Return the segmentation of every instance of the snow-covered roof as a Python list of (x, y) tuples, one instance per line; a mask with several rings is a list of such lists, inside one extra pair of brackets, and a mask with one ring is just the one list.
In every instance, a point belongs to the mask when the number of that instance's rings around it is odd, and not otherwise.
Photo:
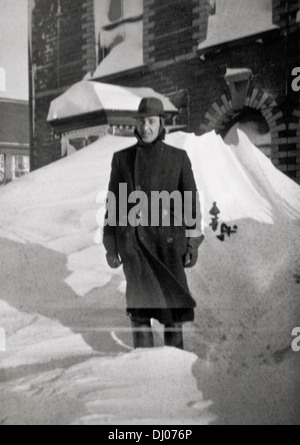
[(120, 44), (115, 47), (107, 57), (103, 60), (94, 73), (93, 76), (94, 79), (104, 77), (124, 71), (126, 71), (140, 67), (144, 65), (143, 56), (143, 51), (140, 46), (138, 41), (131, 40), (127, 40)]
[(99, 111), (124, 111), (137, 112), (138, 108), (143, 97), (156, 97), (162, 100), (166, 112), (175, 113), (178, 111), (169, 99), (150, 88), (130, 88), (85, 80), (74, 85), (60, 96), (51, 102), (50, 110), (48, 116), (48, 121), (52, 121)]
[(144, 10), (143, 1), (138, 0), (94, 0), (96, 38), (103, 49), (109, 50), (109, 54), (102, 60), (94, 74), (94, 78), (100, 78), (139, 67), (144, 64), (143, 57), (143, 12)]
[(143, 20), (137, 21), (139, 22), (126, 24), (126, 37), (124, 37), (124, 41), (116, 46), (111, 51), (100, 64), (94, 73), (92, 78), (100, 78), (139, 67), (144, 65), (143, 54)]
[(216, 0), (216, 14), (209, 17), (207, 38), (199, 46), (199, 50), (204, 50), (212, 47), (221, 45), (225, 43), (247, 37), (278, 28), (273, 22), (272, 0)]

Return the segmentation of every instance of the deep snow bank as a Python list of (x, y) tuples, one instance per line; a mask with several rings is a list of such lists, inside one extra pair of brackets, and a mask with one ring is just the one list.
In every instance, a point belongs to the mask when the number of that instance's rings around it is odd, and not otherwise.
[[(59, 323), (36, 314), (26, 314), (16, 310), (0, 299), (0, 326), (5, 328), (7, 335), (7, 352), (0, 354), (0, 418), (1, 424), (89, 424), (151, 424), (155, 425), (172, 424), (209, 424), (214, 418), (209, 409), (211, 402), (204, 400), (202, 393), (198, 391), (195, 378), (191, 375), (191, 369), (197, 360), (197, 356), (170, 348), (140, 351), (117, 357), (92, 357), (93, 351), (82, 339), (80, 335), (76, 335)], [(17, 376), (21, 369), (29, 376), (13, 380), (13, 369)], [(78, 356), (78, 364), (68, 365), (68, 359)]]
[(4, 301), (0, 299), (0, 326), (5, 330), (7, 338), (6, 345), (6, 352), (0, 353), (0, 366), (1, 372), (10, 368), (24, 366), (30, 366), (48, 362), (52, 360), (63, 360), (69, 356), (75, 357), (78, 356), (82, 357), (91, 355), (93, 351), (83, 340), (81, 335), (76, 335), (69, 329), (63, 326), (59, 322), (34, 314), (22, 313), (9, 305)]
[(151, 424), (182, 425), (196, 424), (207, 425), (216, 418), (210, 413), (211, 402), (205, 401), (202, 394), (197, 388), (196, 380), (192, 374), (192, 368), (197, 360), (196, 355), (169, 348), (159, 348), (154, 350), (136, 351), (129, 354), (112, 357), (96, 354), (83, 340), (81, 336), (76, 334), (56, 321), (36, 314), (24, 313), (13, 308), (0, 299), (0, 326), (5, 329), (7, 337), (7, 352), (0, 352), (0, 423), (6, 425), (67, 424), (86, 425)]
[[(37, 394), (36, 402), (42, 405), (49, 399), (64, 397), (72, 405), (76, 401), (78, 405), (78, 410), (71, 423), (75, 425), (121, 425), (126, 424), (139, 425), (182, 425), (197, 424), (206, 425), (215, 419), (209, 411), (212, 402), (205, 402), (202, 395), (197, 389), (196, 380), (191, 378), (190, 371), (197, 357), (189, 353), (185, 353), (172, 349), (157, 349), (153, 350), (138, 351), (116, 358), (96, 358), (70, 368), (66, 370), (58, 369), (24, 378), (9, 384), (0, 384), (0, 391), (12, 392), (34, 400)], [(17, 414), (12, 411), (4, 413), (11, 419)], [(31, 417), (31, 423), (38, 422), (38, 418)], [(3, 414), (0, 407), (0, 414)]]
[[(79, 295), (83, 296), (93, 289), (107, 284), (114, 275), (124, 277), (121, 270), (111, 271), (106, 264), (103, 245), (97, 246), (94, 241), (97, 234), (99, 240), (99, 228), (96, 218), (98, 212), (98, 221), (102, 222), (104, 215), (104, 200), (108, 184), (112, 155), (116, 151), (133, 144), (135, 139), (107, 136), (82, 151), (31, 174), (20, 181), (2, 188), (0, 195), (0, 206), (6, 210), (0, 213), (0, 235), (22, 242), (33, 242), (68, 255), (69, 260), (67, 265), (70, 275), (66, 281)], [(241, 133), (239, 147), (228, 146), (213, 132), (201, 137), (184, 133), (175, 133), (168, 136), (166, 141), (178, 147), (186, 149), (192, 161), (194, 172), (199, 190), (204, 192), (205, 200), (205, 223), (208, 228), (210, 221), (209, 209), (216, 200), (221, 211), (221, 219), (226, 222), (248, 218), (262, 223), (271, 224), (275, 222), (296, 220), (300, 218), (300, 187), (276, 169), (268, 159)], [(96, 204), (96, 199), (101, 196), (100, 204)]]
[[(179, 133), (168, 135), (167, 142), (187, 150), (192, 162), (199, 190), (205, 193), (205, 207), (206, 241), (201, 248), (198, 266), (188, 273), (190, 287), (198, 303), (195, 331), (188, 331), (187, 347), (209, 363), (209, 382), (214, 380), (216, 367), (219, 374), (218, 389), (212, 398), (213, 402), (224, 392), (224, 402), (220, 413), (234, 411), (252, 422), (256, 412), (262, 417), (276, 406), (281, 417), (286, 406), (295, 406), (291, 395), (298, 390), (291, 353), (291, 330), (299, 323), (299, 286), (300, 264), (299, 251), (300, 187), (278, 171), (241, 132), (239, 147), (228, 146), (213, 133), (200, 137)], [(113, 152), (133, 144), (134, 140), (107, 136), (86, 149), (0, 189), (0, 205), (3, 210), (0, 215), (0, 236), (21, 243), (34, 243), (66, 256), (66, 266), (70, 274), (64, 281), (77, 296), (88, 297), (92, 289), (97, 289), (101, 298), (103, 286), (124, 279), (122, 270), (111, 271), (106, 264), (103, 246), (94, 244), (98, 229), (96, 215), (99, 210), (104, 216), (104, 205), (95, 203), (100, 190), (104, 198), (108, 182)], [(159, 388), (166, 386), (165, 375), (171, 372), (170, 368), (175, 361), (179, 371), (174, 378), (176, 382), (184, 375), (187, 388), (192, 388), (195, 383), (190, 371), (196, 356), (176, 351), (159, 350), (132, 354), (120, 359), (95, 359), (69, 369), (43, 373), (37, 381), (36, 376), (18, 382), (17, 392), (31, 395), (41, 392), (40, 404), (50, 392), (56, 396), (64, 393), (60, 381), (66, 382), (65, 391), (69, 389), (83, 409), (69, 420), (76, 423), (113, 422), (116, 406), (113, 402), (124, 391), (135, 407), (133, 392), (135, 385), (145, 385), (139, 388), (146, 397), (149, 386), (137, 380), (146, 369), (132, 369), (130, 359), (152, 364), (150, 381)], [(91, 351), (67, 329), (34, 315), (19, 324), (24, 333), (23, 341), (15, 331), (9, 332), (8, 343), (12, 348), (7, 356), (2, 356), (5, 367), (20, 366), (30, 356), (34, 362), (44, 362), (61, 350), (63, 355), (74, 346), (81, 356)], [(215, 200), (221, 210), (220, 221), (239, 226), (238, 233), (221, 243), (209, 226), (210, 220), (209, 210)], [(206, 407), (201, 394), (197, 392), (196, 405), (188, 392), (180, 409), (175, 400), (182, 400), (179, 394), (174, 394), (175, 407), (171, 415), (163, 404), (167, 422), (186, 415), (185, 405)], [(102, 377), (110, 389), (123, 376), (118, 373), (122, 367), (132, 376), (126, 388), (113, 388), (108, 399), (101, 383), (103, 368), (111, 370), (114, 378)], [(104, 304), (111, 307), (118, 305), (117, 289), (112, 286)], [(38, 348), (47, 332), (51, 332), (49, 354)], [(9, 255), (1, 261), (13, 261), (11, 269), (20, 267), (18, 256), (10, 260)], [(136, 421), (143, 422), (144, 414), (133, 410)], [(17, 388), (14, 381), (8, 390), (7, 384), (1, 387), (2, 393)], [(149, 422), (156, 420), (148, 414), (147, 405), (141, 402)], [(199, 383), (202, 390), (201, 375), (206, 362), (200, 362)], [(64, 303), (64, 294), (54, 301), (58, 307)], [(124, 412), (124, 423), (131, 419), (129, 412)], [(188, 421), (193, 422), (192, 411), (188, 410)], [(207, 419), (206, 415), (197, 417), (197, 422)], [(3, 304), (3, 313), (11, 311)], [(268, 386), (263, 377), (268, 374)], [(39, 264), (35, 275), (38, 281)], [(248, 392), (241, 397), (241, 393), (248, 388)], [(93, 391), (100, 396), (93, 399)], [(169, 392), (174, 382), (170, 379)], [(81, 383), (85, 394), (80, 393)], [(158, 397), (157, 406), (163, 403)], [(24, 343), (26, 354), (21, 351)], [(32, 298), (28, 290), (27, 300)]]

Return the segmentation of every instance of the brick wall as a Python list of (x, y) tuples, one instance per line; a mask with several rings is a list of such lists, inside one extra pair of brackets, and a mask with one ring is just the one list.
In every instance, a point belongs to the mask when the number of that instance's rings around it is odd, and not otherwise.
[(34, 144), (32, 164), (38, 168), (60, 158), (59, 142), (53, 140), (51, 128), (46, 122), (50, 104), (52, 100), (73, 84), (81, 80), (89, 72), (94, 72), (96, 65), (94, 14), (93, 0), (36, 0), (32, 18), (32, 61), (34, 68), (34, 93), (35, 101), (34, 106), (35, 114), (34, 118), (35, 122)]
[(293, 29), (296, 25), (296, 19), (297, 13), (300, 9), (300, 0), (272, 0), (273, 4), (273, 22), (282, 28), (284, 28), (287, 24)]
[(201, 35), (200, 28), (201, 20), (200, 16), (207, 4), (207, 0), (163, 0), (144, 0), (144, 60), (146, 64), (154, 64), (156, 68), (160, 68), (176, 61), (192, 59), (196, 54)]
[[(260, 112), (269, 126), (272, 136), (272, 161), (282, 171), (300, 183), (300, 117), (299, 94), (291, 90), (291, 73), (293, 68), (299, 65), (299, 25), (291, 27), (287, 36), (285, 9), (287, 0), (273, 0), (274, 14), (274, 22), (281, 25), (281, 29), (261, 36), (234, 43), (205, 56), (204, 61), (197, 52), (198, 43), (206, 38), (209, 7), (209, 0), (144, 0), (144, 67), (124, 74), (120, 73), (98, 80), (102, 82), (136, 87), (140, 86), (151, 87), (170, 98), (182, 112), (177, 123), (186, 125), (188, 130), (200, 135), (213, 129), (222, 134), (230, 127), (232, 120), (238, 117), (232, 109), (230, 91), (224, 79), (227, 68), (251, 68), (253, 75), (248, 92), (246, 106)], [(45, 119), (51, 100), (61, 92), (57, 89), (37, 96), (36, 113), (40, 137), (36, 149), (36, 154), (41, 166), (60, 157), (59, 144), (52, 139)], [(81, 39), (86, 39), (81, 47), (83, 64), (66, 78), (73, 82), (73, 76), (81, 78), (84, 70), (93, 65), (93, 49), (92, 0), (85, 0), (86, 9), (83, 15)], [(300, 1), (289, 0), (290, 24)], [(51, 68), (47, 72), (47, 59), (43, 82), (53, 82)], [(54, 39), (53, 30), (48, 23), (50, 43)], [(36, 0), (42, 4), (52, 4), (54, 0)], [(54, 51), (47, 56), (52, 60), (55, 56)]]
[[(299, 94), (292, 91), (290, 74), (293, 68), (299, 64), (299, 32), (291, 34), (289, 40), (289, 58), (286, 57), (286, 41), (278, 30), (261, 39), (245, 41), (238, 45), (229, 46), (211, 54), (207, 54), (204, 61), (197, 55), (187, 60), (170, 61), (169, 58), (166, 63), (154, 62), (145, 70), (124, 75), (120, 74), (98, 80), (128, 86), (148, 86), (170, 97), (178, 108), (182, 108), (182, 115), (178, 123), (186, 125), (188, 130), (200, 135), (208, 131), (215, 130), (221, 134), (225, 134), (230, 127), (232, 121), (237, 118), (236, 112), (232, 110), (230, 91), (224, 79), (227, 68), (246, 67), (252, 69), (253, 75), (249, 88), (246, 105), (249, 108), (260, 111), (269, 126), (272, 136), (272, 161), (280, 170), (300, 183), (300, 137)], [(166, 49), (166, 60), (169, 53)]]

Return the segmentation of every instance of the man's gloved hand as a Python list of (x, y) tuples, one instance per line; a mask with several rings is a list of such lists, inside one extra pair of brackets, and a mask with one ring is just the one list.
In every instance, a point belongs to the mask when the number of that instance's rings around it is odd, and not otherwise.
[(122, 264), (122, 263), (119, 258), (118, 255), (112, 255), (108, 253), (107, 254), (106, 256), (107, 262), (110, 268), (115, 269), (119, 268)]
[(204, 239), (204, 234), (200, 237), (194, 238), (190, 238), (188, 242), (188, 245), (186, 253), (184, 257), (184, 267), (187, 268), (192, 268), (197, 264), (198, 258), (198, 250), (201, 244), (203, 243)]
[(187, 251), (184, 258), (184, 267), (187, 268), (191, 268), (195, 266), (198, 260), (198, 250), (199, 249), (195, 248), (188, 247)]

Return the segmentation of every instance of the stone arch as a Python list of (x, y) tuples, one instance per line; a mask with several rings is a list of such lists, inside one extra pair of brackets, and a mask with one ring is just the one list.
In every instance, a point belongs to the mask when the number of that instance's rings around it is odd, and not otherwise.
[(275, 165), (279, 165), (278, 156), (280, 156), (279, 150), (280, 144), (284, 142), (281, 137), (281, 132), (287, 132), (288, 130), (287, 124), (282, 111), (274, 98), (262, 89), (255, 88), (251, 91), (249, 90), (247, 94), (244, 107), (242, 109), (238, 110), (233, 109), (232, 99), (225, 93), (215, 102), (212, 105), (205, 115), (201, 127), (202, 132), (205, 133), (214, 130), (219, 134), (223, 136), (230, 127), (232, 122), (236, 121), (246, 108), (253, 109), (260, 112), (269, 127), (271, 134), (272, 155), (271, 156)]
[[(260, 111), (269, 126), (272, 136), (272, 140), (279, 137), (279, 132), (287, 130), (287, 126), (284, 120), (284, 116), (277, 103), (270, 95), (263, 90), (255, 88), (253, 91), (248, 93), (245, 104), (245, 107), (251, 108)], [(218, 134), (224, 133), (232, 121), (238, 117), (243, 110), (234, 110), (232, 107), (232, 100), (225, 94), (223, 94), (218, 101), (214, 102), (206, 114), (200, 128), (205, 133), (213, 130), (216, 130)]]
[(287, 153), (290, 160), (294, 159), (295, 163), (293, 167), (288, 167), (294, 169), (294, 173), (293, 177), (295, 178), (296, 182), (300, 183), (300, 104), (292, 111), (289, 122), (288, 126), (287, 141)]
[(289, 124), (289, 132), (296, 132), (295, 136), (291, 136), (296, 144), (297, 150), (300, 150), (300, 104), (298, 107), (293, 110), (292, 115), (291, 121)]
[(274, 98), (262, 89), (255, 88), (251, 91), (248, 91), (244, 108), (238, 111), (233, 109), (231, 98), (225, 93), (215, 102), (212, 105), (205, 115), (204, 119), (200, 128), (205, 133), (214, 130), (219, 134), (223, 136), (227, 129), (230, 128), (230, 123), (235, 122), (246, 107), (255, 109), (261, 113), (270, 128), (272, 153), (271, 158), (274, 165), (280, 170), (295, 180), (300, 184), (300, 105), (296, 105), (292, 112), (289, 116), (285, 115)]
[(269, 125), (259, 109), (257, 110), (253, 108), (244, 107), (240, 114), (229, 123), (229, 125), (221, 135), (226, 143), (236, 145), (238, 144), (238, 136), (237, 129), (239, 129), (246, 133), (249, 138), (255, 146), (261, 150), (267, 157), (272, 158), (272, 134)]

